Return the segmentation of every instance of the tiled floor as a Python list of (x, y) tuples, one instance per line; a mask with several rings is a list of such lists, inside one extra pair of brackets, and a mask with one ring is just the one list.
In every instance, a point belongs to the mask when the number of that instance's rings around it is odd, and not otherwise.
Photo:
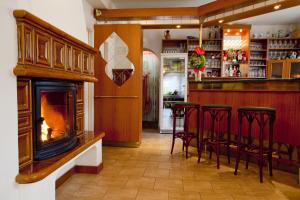
[(220, 199), (225, 200), (280, 200), (287, 199), (300, 200), (300, 189), (297, 183), (297, 175), (287, 173), (275, 170), (273, 179), (269, 178), (266, 170), (264, 178), (264, 183), (259, 183), (257, 168), (254, 164), (250, 164), (249, 170), (245, 170), (242, 161), (238, 177), (233, 175), (233, 169), (234, 161), (229, 167), (225, 161), (225, 156), (219, 170), (216, 169), (216, 165), (214, 157), (210, 162), (204, 154), (202, 161), (198, 165), (195, 149), (191, 148), (191, 154), (187, 160), (181, 152), (181, 143), (178, 139), (175, 149), (174, 154), (170, 156), (171, 135), (165, 135), (154, 133), (143, 133), (142, 145), (138, 148), (127, 148), (103, 147), (103, 155), (104, 169), (97, 175), (92, 175), (78, 174), (73, 176), (57, 190), (57, 200), (98, 200), (102, 199), (109, 200), (183, 200), (187, 199), (192, 200), (216, 200)]

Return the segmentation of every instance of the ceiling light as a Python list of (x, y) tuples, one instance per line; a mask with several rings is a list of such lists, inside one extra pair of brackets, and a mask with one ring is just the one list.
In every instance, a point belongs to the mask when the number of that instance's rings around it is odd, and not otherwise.
[(227, 29), (227, 32), (230, 33), (230, 29)]
[(243, 29), (240, 29), (240, 32), (243, 32)]
[(280, 9), (281, 5), (279, 4), (278, 4), (274, 6), (275, 11), (276, 10)]
[(177, 29), (181, 28), (181, 25), (177, 25), (176, 28), (179, 28)]
[(241, 34), (237, 32), (236, 35), (240, 35)]
[(217, 22), (222, 23), (225, 21), (222, 19)]

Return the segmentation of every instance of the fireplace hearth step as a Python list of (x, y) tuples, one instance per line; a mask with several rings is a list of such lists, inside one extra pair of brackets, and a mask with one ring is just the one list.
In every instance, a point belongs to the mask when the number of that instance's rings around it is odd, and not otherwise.
[(67, 152), (55, 157), (45, 160), (39, 161), (35, 161), (31, 164), (20, 170), (19, 174), (16, 177), (16, 182), (20, 184), (25, 184), (37, 182), (43, 179), (72, 159), (104, 137), (105, 133), (103, 132), (99, 133), (89, 132), (85, 132), (83, 137), (79, 140), (79, 144), (73, 149)]

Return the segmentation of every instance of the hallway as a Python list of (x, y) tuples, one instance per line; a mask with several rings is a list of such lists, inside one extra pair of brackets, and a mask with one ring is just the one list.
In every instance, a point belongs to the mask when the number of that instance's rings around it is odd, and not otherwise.
[(173, 155), (170, 155), (171, 139), (171, 135), (166, 135), (147, 132), (144, 131), (142, 145), (138, 148), (129, 148), (103, 147), (103, 157), (104, 169), (97, 175), (74, 174), (70, 179), (57, 189), (56, 200), (70, 199), (75, 200), (98, 200), (102, 199), (111, 200), (125, 200), (129, 199), (146, 200), (181, 200), (185, 199), (194, 200), (207, 200), (211, 199), (234, 200), (269, 200), (300, 199), (300, 191), (297, 182), (297, 175), (275, 170), (273, 179), (270, 179), (265, 170), (264, 183), (260, 184), (258, 177), (257, 168), (254, 164), (250, 164), (249, 169), (245, 171), (243, 162), (242, 161), (238, 177), (233, 175), (235, 159), (232, 159), (232, 165), (228, 166), (223, 156), (220, 170), (216, 169), (215, 157), (210, 161), (206, 161), (206, 155), (203, 155), (203, 159), (199, 165), (197, 159), (195, 148), (190, 148), (190, 157), (186, 160), (181, 151), (181, 143), (178, 139)]

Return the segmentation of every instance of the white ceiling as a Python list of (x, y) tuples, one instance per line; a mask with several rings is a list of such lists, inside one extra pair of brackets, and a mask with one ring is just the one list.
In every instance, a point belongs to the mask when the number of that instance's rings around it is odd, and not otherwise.
[(263, 25), (275, 25), (294, 24), (300, 24), (300, 6), (290, 8), (281, 10), (266, 14), (253, 17), (237, 21), (233, 22), (235, 23), (244, 24)]
[(214, 1), (216, 0), (87, 0), (93, 7), (100, 8), (109, 8), (107, 9), (116, 8), (150, 8), (169, 7), (195, 7), (209, 3)]

